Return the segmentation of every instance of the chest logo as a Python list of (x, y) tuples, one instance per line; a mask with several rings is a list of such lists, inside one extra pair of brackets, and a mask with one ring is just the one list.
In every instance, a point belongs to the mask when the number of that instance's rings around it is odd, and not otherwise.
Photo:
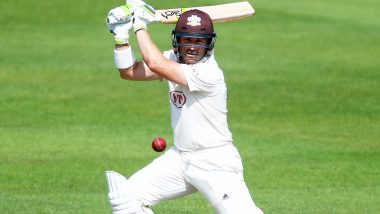
[(178, 108), (182, 108), (183, 106), (186, 102), (186, 97), (184, 93), (180, 91), (173, 91), (171, 92), (170, 93), (170, 98), (172, 103)]

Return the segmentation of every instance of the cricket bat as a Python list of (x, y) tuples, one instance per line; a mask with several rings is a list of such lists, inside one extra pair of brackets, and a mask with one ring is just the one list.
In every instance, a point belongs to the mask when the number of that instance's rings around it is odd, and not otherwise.
[(255, 15), (255, 11), (249, 2), (245, 1), (240, 2), (231, 3), (208, 6), (204, 6), (185, 8), (166, 9), (156, 10), (156, 20), (164, 24), (171, 24), (177, 22), (180, 15), (184, 12), (188, 10), (195, 9), (201, 10), (209, 14), (214, 23), (226, 22), (231, 21), (237, 20), (251, 16)]

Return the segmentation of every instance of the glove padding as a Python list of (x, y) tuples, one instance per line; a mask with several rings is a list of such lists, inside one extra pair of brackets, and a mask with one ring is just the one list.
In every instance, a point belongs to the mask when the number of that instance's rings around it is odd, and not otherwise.
[(145, 5), (147, 4), (142, 0), (126, 0), (126, 4), (128, 8), (129, 8), (132, 13), (134, 13), (140, 6)]
[(132, 27), (132, 22), (131, 20), (132, 16), (132, 12), (128, 5), (124, 5), (126, 6), (120, 6), (110, 10), (107, 17), (106, 22), (107, 22), (108, 30), (114, 35), (115, 43), (118, 44), (125, 44), (129, 43), (129, 32)]
[(144, 1), (140, 0), (127, 0), (125, 5), (114, 8), (109, 11), (108, 15), (106, 20), (107, 24), (116, 24), (125, 23), (129, 22), (132, 18), (133, 13), (141, 6), (146, 4)]
[(111, 9), (108, 14), (107, 17), (106, 21), (108, 25), (116, 24), (125, 23), (129, 22), (131, 20), (133, 11), (128, 5), (123, 5), (125, 6), (121, 6)]
[(133, 18), (133, 26), (135, 34), (138, 30), (144, 29), (147, 30), (147, 25), (155, 21), (157, 21), (155, 11), (155, 9), (151, 6), (147, 4), (143, 5), (142, 5), (134, 11)]
[(128, 44), (129, 42), (129, 32), (133, 25), (131, 20), (130, 22), (118, 24), (113, 24), (108, 26), (110, 32), (114, 35), (114, 39), (116, 44)]

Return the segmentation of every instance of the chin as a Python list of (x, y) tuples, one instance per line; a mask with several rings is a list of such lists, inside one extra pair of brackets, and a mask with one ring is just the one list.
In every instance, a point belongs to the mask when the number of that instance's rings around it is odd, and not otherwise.
[(187, 63), (185, 64), (194, 64), (198, 61), (194, 58), (185, 58), (185, 60), (183, 60)]
[(191, 64), (189, 65), (197, 63), (195, 60), (188, 60), (187, 59), (186, 64)]
[(195, 60), (186, 60), (186, 64), (194, 64), (198, 61)]

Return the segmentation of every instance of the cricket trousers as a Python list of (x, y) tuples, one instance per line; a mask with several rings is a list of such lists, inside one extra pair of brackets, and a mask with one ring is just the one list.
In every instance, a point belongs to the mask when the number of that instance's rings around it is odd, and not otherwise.
[(214, 208), (215, 212), (219, 214), (262, 214), (261, 210), (257, 208), (250, 194), (243, 177), (243, 170), (241, 158), (237, 150), (232, 144), (230, 144), (214, 148), (210, 148), (192, 152), (184, 152), (172, 147), (159, 157), (142, 169), (138, 171), (128, 179), (130, 188), (140, 201), (146, 206), (152, 206), (162, 201), (179, 198), (193, 193), (199, 191), (211, 204)]

